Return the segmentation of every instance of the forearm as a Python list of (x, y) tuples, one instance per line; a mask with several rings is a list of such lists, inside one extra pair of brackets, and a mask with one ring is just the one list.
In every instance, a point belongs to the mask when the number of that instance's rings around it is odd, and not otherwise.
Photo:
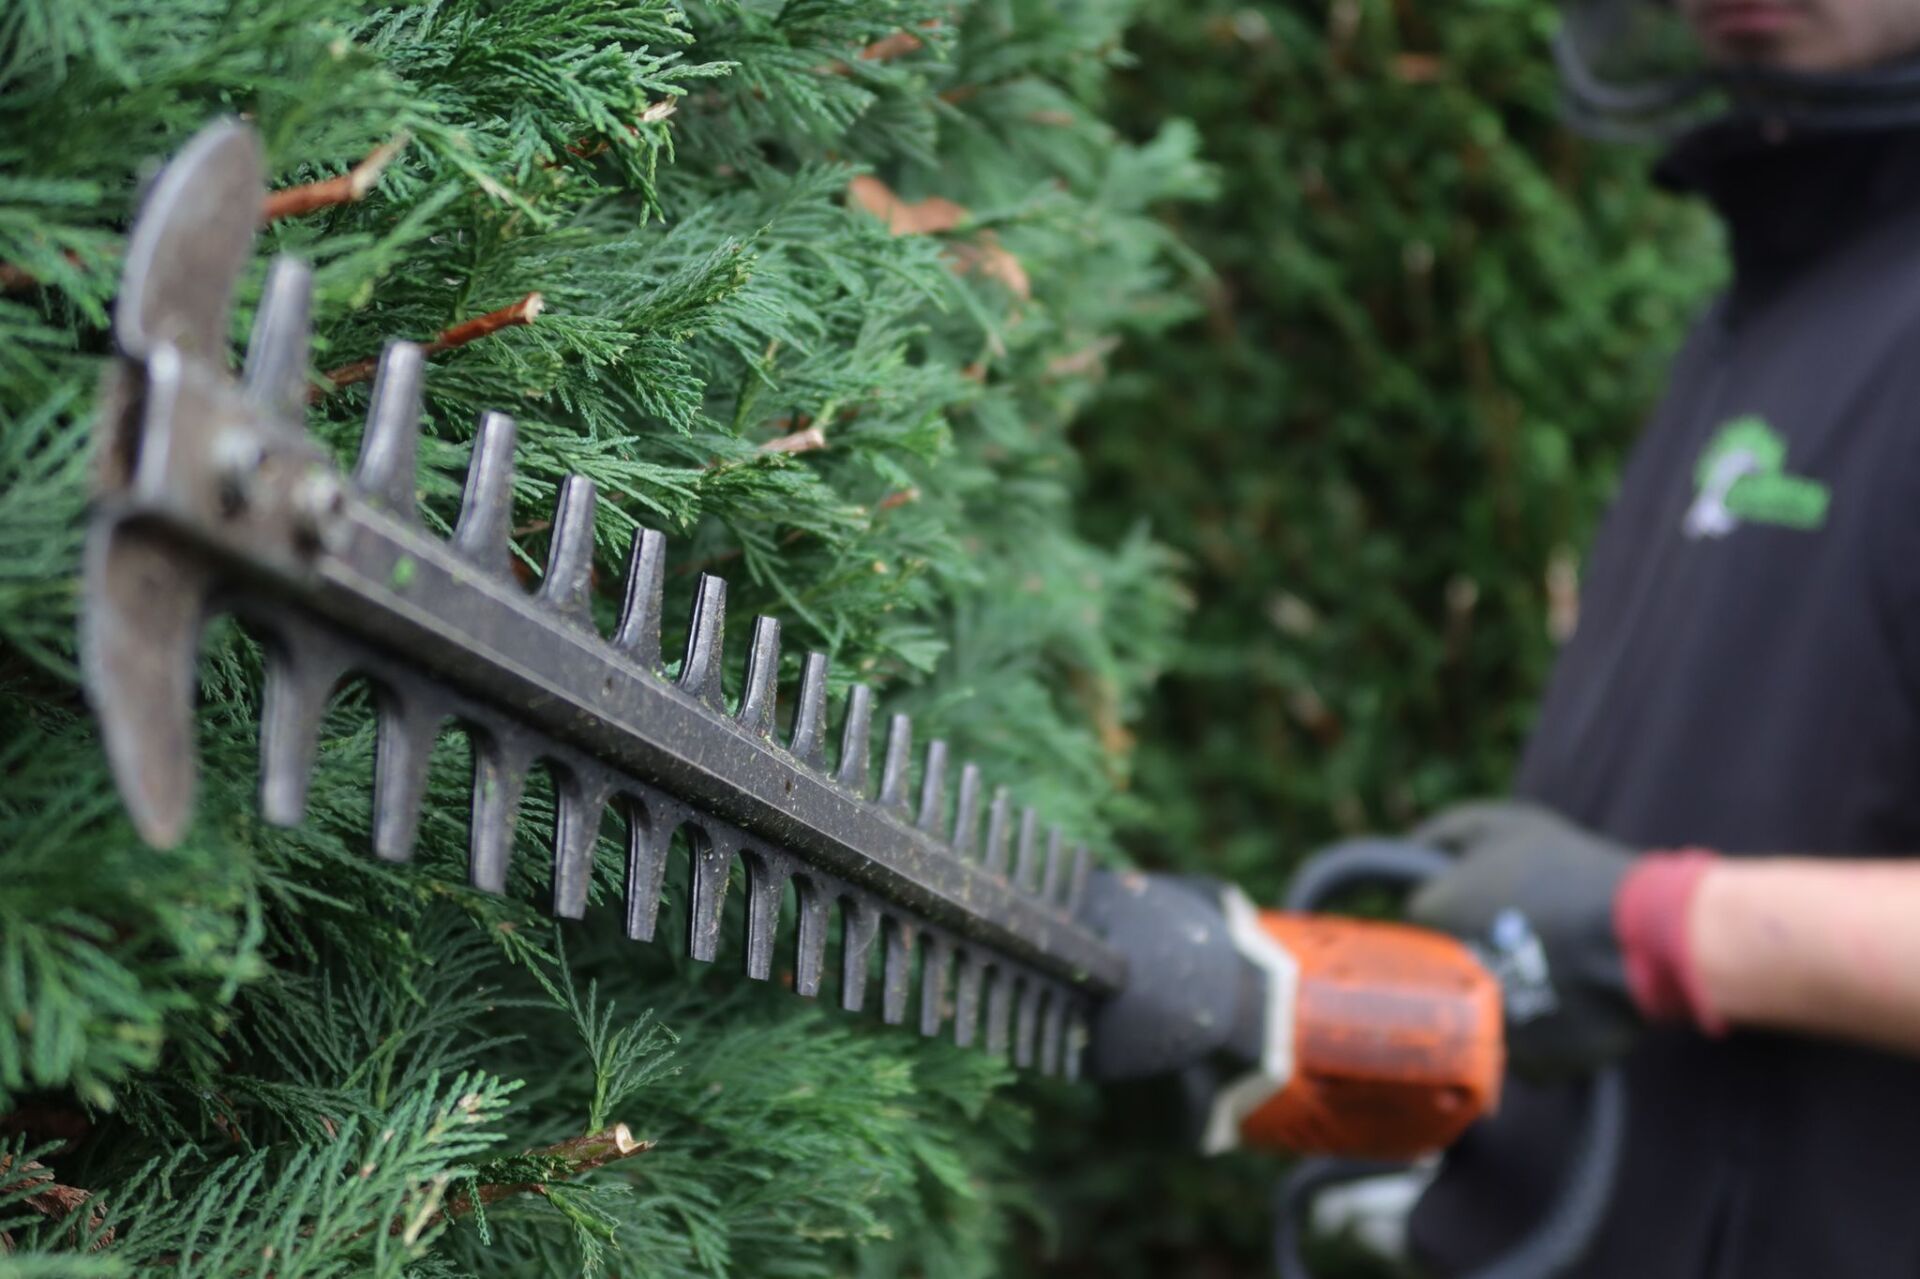
[(1920, 862), (1840, 861), (1782, 857), (1719, 861), (1701, 879), (1690, 906), (1687, 925), (1694, 959), (1707, 1002), (1725, 1022), (1835, 1037), (1920, 1054)]

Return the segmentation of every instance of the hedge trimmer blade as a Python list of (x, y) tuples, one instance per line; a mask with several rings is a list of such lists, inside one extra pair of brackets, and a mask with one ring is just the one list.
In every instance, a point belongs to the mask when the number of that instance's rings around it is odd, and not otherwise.
[(855, 686), (846, 701), (836, 762), (828, 771), (827, 659), (806, 656), (789, 735), (775, 738), (779, 624), (755, 618), (739, 706), (730, 711), (722, 694), (726, 582), (703, 573), (695, 586), (690, 637), (675, 680), (661, 666), (664, 540), (649, 530), (635, 536), (620, 622), (611, 638), (597, 632), (589, 609), (595, 490), (583, 476), (560, 487), (546, 572), (537, 594), (520, 588), (508, 558), (515, 423), (502, 413), (482, 414), (457, 526), (450, 540), (430, 534), (417, 515), (415, 460), (423, 358), (419, 346), (393, 342), (382, 355), (358, 463), (349, 479), (305, 433), (309, 275), (290, 258), (272, 264), (240, 380), (226, 369), (227, 314), (233, 287), (249, 256), (263, 188), (253, 132), (231, 122), (208, 128), (160, 176), (132, 233), (114, 328), (122, 359), (101, 411), (101, 480), (87, 548), (82, 642), (85, 677), (119, 787), (141, 835), (161, 847), (181, 838), (192, 810), (195, 678), (202, 630), (215, 613), (234, 613), (266, 644), (260, 805), (271, 823), (300, 822), (323, 715), (333, 691), (352, 674), (367, 677), (378, 696), (371, 847), (389, 861), (411, 855), (434, 741), (449, 719), (470, 733), (475, 761), (468, 864), (475, 887), (504, 890), (520, 798), (535, 765), (552, 770), (558, 807), (552, 842), (553, 914), (581, 917), (602, 813), (614, 805), (628, 824), (626, 930), (636, 941), (653, 938), (674, 832), (686, 832), (690, 955), (714, 958), (735, 857), (744, 865), (747, 975), (769, 977), (785, 884), (796, 887), (795, 991), (820, 993), (834, 905), (841, 905), (841, 1005), (855, 1011), (865, 1003), (871, 947), (882, 947), (882, 1017), (904, 1021), (917, 972), (920, 1026), (1053, 1071), (1076, 1074), (1093, 1002), (1123, 985), (1125, 960), (1075, 917), (1089, 882), (1086, 849), (1068, 854), (1057, 830), (1043, 840), (1032, 809), (1016, 817), (1003, 790), (986, 802), (978, 769), (961, 768), (950, 822), (945, 744), (928, 744), (918, 802), (910, 795), (911, 723), (892, 716), (876, 798), (868, 798), (871, 693)]

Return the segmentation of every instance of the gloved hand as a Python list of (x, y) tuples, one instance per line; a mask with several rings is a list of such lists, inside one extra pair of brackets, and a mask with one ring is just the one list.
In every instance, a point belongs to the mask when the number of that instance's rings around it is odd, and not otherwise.
[(1458, 865), (1420, 888), (1408, 905), (1413, 921), (1456, 935), (1473, 947), (1502, 984), (1506, 1006), (1509, 1064), (1522, 1075), (1549, 1077), (1590, 1071), (1625, 1054), (1645, 1021), (1629, 989), (1626, 960), (1616, 929), (1616, 899), (1636, 859), (1628, 848), (1582, 829), (1545, 808), (1517, 801), (1488, 801), (1449, 808), (1414, 831), (1412, 838), (1458, 854)]

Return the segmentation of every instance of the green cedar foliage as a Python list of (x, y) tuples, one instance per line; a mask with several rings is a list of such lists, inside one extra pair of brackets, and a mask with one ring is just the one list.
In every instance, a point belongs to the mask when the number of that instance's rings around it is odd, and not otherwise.
[[(1149, 515), (1155, 535), (1188, 555), (1197, 605), (1171, 674), (1158, 686), (1141, 729), (1135, 784), (1155, 822), (1133, 833), (1143, 863), (1229, 877), (1273, 902), (1297, 860), (1341, 834), (1398, 831), (1445, 802), (1503, 791), (1550, 662), (1585, 545), (1683, 326), (1722, 267), (1714, 229), (1700, 212), (1651, 190), (1648, 152), (1580, 141), (1561, 127), (1548, 39), (1556, 7), (1550, 0), (1488, 0), (1462, 5), (1165, 0), (1151, 5), (1116, 100), (1138, 128), (1167, 114), (1193, 119), (1224, 185), (1219, 201), (1169, 211), (1185, 240), (1215, 268), (1205, 316), (1120, 358), (1108, 397), (1075, 433), (1090, 459), (1093, 527), (1120, 530)], [(1178, 1162), (1148, 1156), (1109, 1171), (1103, 1194), (1082, 1193), (1088, 1273), (1147, 1276), (1261, 1272), (1273, 1161)], [(1130, 1124), (1118, 1121), (1063, 1155), (1063, 1170), (1116, 1152)]]
[[(1098, 839), (1127, 813), (1125, 722), (1169, 649), (1182, 607), (1167, 554), (1131, 527), (1096, 545), (1071, 527), (1076, 465), (1063, 437), (1119, 340), (1154, 335), (1191, 313), (1190, 266), (1147, 208), (1203, 195), (1210, 181), (1183, 126), (1125, 143), (1097, 115), (1131, 2), (451, 0), (384, 6), (353, 0), (11, 0), (0, 17), (0, 828), (0, 1162), (0, 1275), (993, 1275), (1023, 1179), (1027, 1118), (1004, 1066), (747, 985), (729, 954), (710, 969), (618, 937), (619, 833), (609, 818), (586, 924), (557, 930), (542, 918), (539, 862), (552, 791), (533, 787), (509, 895), (496, 900), (464, 888), (467, 742), (443, 739), (415, 862), (381, 866), (365, 850), (372, 736), (366, 690), (344, 689), (326, 725), (306, 824), (274, 831), (252, 809), (259, 651), (229, 623), (214, 626), (205, 659), (196, 824), (175, 851), (142, 848), (118, 810), (74, 670), (75, 580), (88, 480), (88, 422), (124, 231), (142, 178), (210, 118), (243, 112), (263, 133), (274, 188), (340, 175), (381, 143), (405, 143), (367, 198), (269, 225), (234, 320), (241, 341), (269, 252), (296, 252), (315, 266), (316, 373), (540, 293), (543, 315), (431, 359), (420, 493), (431, 524), (451, 522), (477, 409), (502, 407), (520, 420), (517, 550), (536, 579), (556, 481), (574, 471), (596, 481), (603, 609), (613, 608), (625, 545), (640, 523), (670, 531), (680, 591), (698, 566), (727, 572), (738, 611), (780, 614), (790, 651), (829, 650), (839, 681), (869, 680), (1080, 834)], [(899, 235), (846, 193), (865, 173), (911, 204), (937, 196), (962, 206), (947, 228)], [(575, 1178), (545, 1148), (624, 1122), (653, 1148)], [(357, 448), (366, 385), (320, 396), (308, 427), (344, 460)], [(824, 431), (825, 448), (786, 454), (759, 447), (806, 424)]]
[(1548, 40), (1556, 7), (1547, 0), (1497, 0), (1439, 14), (1374, 0), (1245, 6), (1222, 2), (1154, 7), (1120, 99), (1141, 123), (1171, 112), (1196, 119), (1226, 188), (1220, 201), (1174, 210), (1172, 220), (1215, 269), (1206, 317), (1125, 355), (1093, 429), (1079, 432), (1099, 475), (1094, 512), (1116, 529), (1150, 515), (1156, 533), (1191, 555), (1198, 606), (1171, 679), (1156, 693), (1138, 768), (1159, 822), (1145, 846), (1164, 858), (1189, 848), (1271, 897), (1294, 859), (1339, 833), (1399, 830), (1445, 801), (1502, 789), (1569, 608), (1580, 555), (1684, 325), (1722, 269), (1715, 230), (1698, 209), (1652, 190), (1649, 151), (1578, 140), (1562, 126)]

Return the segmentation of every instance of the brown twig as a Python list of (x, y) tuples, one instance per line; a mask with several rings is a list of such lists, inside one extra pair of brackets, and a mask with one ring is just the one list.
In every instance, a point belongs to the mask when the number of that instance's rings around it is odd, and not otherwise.
[[(24, 1202), (30, 1208), (44, 1216), (57, 1220), (65, 1220), (87, 1206), (93, 1197), (90, 1191), (55, 1183), (53, 1171), (35, 1160), (26, 1160), (19, 1169), (19, 1177), (8, 1184), (0, 1184), (0, 1190), (9, 1191), (38, 1186), (42, 1187), (25, 1196)], [(96, 1207), (87, 1212), (86, 1225), (89, 1230), (98, 1229), (104, 1219), (104, 1213)], [(0, 1154), (0, 1178), (12, 1171), (12, 1157)], [(97, 1248), (112, 1242), (112, 1230), (104, 1230), (93, 1246)], [(71, 1229), (76, 1232), (80, 1226), (77, 1221)]]
[[(859, 55), (861, 60), (886, 62), (916, 52), (924, 47), (924, 41), (912, 33), (904, 30), (895, 32), (864, 47)], [(928, 25), (936, 25), (938, 20), (928, 20)]]
[[(429, 355), (460, 347), (504, 329), (532, 324), (544, 308), (544, 300), (540, 292), (531, 292), (515, 303), (447, 328), (422, 348)], [(322, 375), (326, 384), (310, 387), (309, 400), (318, 400), (330, 391), (371, 379), (378, 367), (378, 357), (372, 357), (341, 366)]]
[(766, 453), (795, 454), (827, 448), (827, 439), (823, 430), (817, 426), (808, 426), (764, 442), (757, 446), (756, 452)]
[[(268, 193), (262, 199), (262, 224), (363, 199), (376, 185), (384, 170), (408, 143), (408, 136), (402, 135), (377, 147), (345, 174)], [(0, 262), (0, 293), (24, 292), (40, 286), (41, 282), (37, 276), (14, 263)], [(78, 263), (78, 255), (70, 250), (65, 255), (70, 262)]]
[(1054, 357), (1047, 364), (1046, 371), (1049, 378), (1063, 378), (1100, 373), (1104, 367), (1106, 357), (1120, 346), (1120, 338), (1107, 336), (1098, 339), (1077, 351)]
[[(580, 159), (592, 159), (611, 150), (612, 144), (604, 138), (583, 137), (563, 148), (566, 153)], [(678, 109), (678, 98), (668, 97), (648, 106), (638, 117), (639, 123), (659, 123), (673, 116)], [(639, 137), (639, 129), (637, 124), (626, 124), (625, 128), (628, 134), (635, 137)], [(542, 168), (557, 168), (561, 161), (556, 159), (544, 162)]]
[[(911, 31), (901, 30), (892, 33), (863, 47), (857, 57), (864, 62), (887, 62), (918, 51), (925, 47), (925, 42)], [(836, 60), (817, 69), (819, 74), (848, 75), (852, 73), (853, 67), (846, 61)], [(921, 24), (922, 29), (936, 29), (942, 22), (939, 18), (924, 20)]]
[[(25, 292), (40, 286), (43, 282), (38, 276), (14, 263), (0, 262), (0, 292)], [(66, 249), (62, 255), (68, 263), (78, 267), (82, 264), (80, 256), (74, 249)]]
[[(566, 1176), (576, 1176), (652, 1149), (655, 1142), (635, 1139), (626, 1124), (617, 1124), (611, 1129), (566, 1140), (528, 1153), (535, 1157), (560, 1159), (566, 1166)], [(478, 1208), (512, 1197), (525, 1194), (546, 1196), (549, 1182), (483, 1183), (470, 1192), (462, 1192), (449, 1199), (444, 1208), (428, 1215), (416, 1229), (417, 1233), (445, 1221), (469, 1215)], [(400, 1221), (391, 1226), (391, 1233), (403, 1233), (407, 1227)]]
[(407, 144), (408, 139), (404, 134), (377, 147), (345, 174), (268, 193), (263, 201), (262, 222), (269, 223), (282, 218), (301, 215), (320, 209), (359, 201), (365, 197), (377, 183), (384, 170)]

